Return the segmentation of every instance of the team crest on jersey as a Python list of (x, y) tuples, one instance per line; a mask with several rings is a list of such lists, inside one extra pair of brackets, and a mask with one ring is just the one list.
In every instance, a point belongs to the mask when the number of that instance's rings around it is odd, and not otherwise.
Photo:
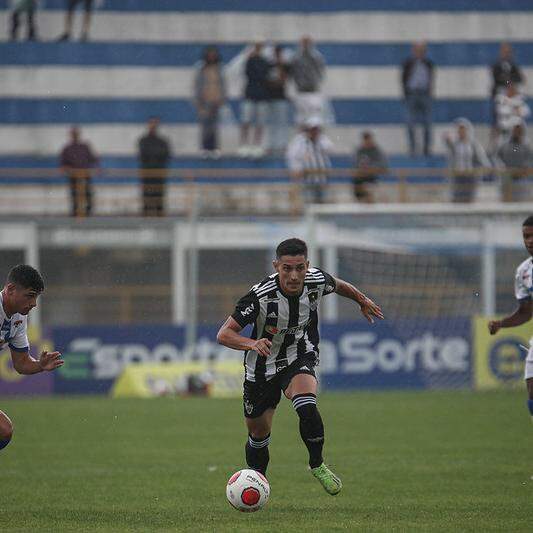
[(22, 324), (23, 321), (22, 320), (18, 320), (14, 322), (14, 327), (16, 327), (21, 324)]
[(318, 290), (312, 290), (308, 292), (309, 306), (312, 311), (316, 310), (318, 306)]

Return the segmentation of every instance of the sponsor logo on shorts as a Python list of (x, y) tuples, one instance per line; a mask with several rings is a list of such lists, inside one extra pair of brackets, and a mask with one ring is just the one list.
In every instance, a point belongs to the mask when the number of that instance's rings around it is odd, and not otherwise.
[(253, 411), (254, 406), (253, 405), (249, 400), (245, 400), (244, 403), (244, 407), (247, 414), (251, 414)]

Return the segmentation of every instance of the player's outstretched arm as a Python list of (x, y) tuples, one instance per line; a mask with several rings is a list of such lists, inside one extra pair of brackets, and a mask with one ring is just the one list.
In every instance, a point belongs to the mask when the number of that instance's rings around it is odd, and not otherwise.
[(243, 329), (234, 318), (230, 316), (221, 327), (217, 335), (217, 341), (224, 346), (237, 350), (252, 350), (256, 351), (261, 355), (266, 357), (266, 356), (270, 355), (271, 342), (267, 339), (262, 339), (254, 340), (240, 335), (240, 331)]
[(520, 301), (519, 306), (514, 313), (500, 320), (493, 320), (488, 322), (488, 328), (491, 335), (494, 335), (499, 329), (519, 326), (527, 322), (532, 318), (533, 310), (533, 301), (531, 299)]
[(29, 375), (38, 373), (44, 371), (51, 371), (63, 365), (64, 361), (61, 357), (61, 353), (56, 351), (52, 352), (43, 351), (38, 359), (34, 359), (27, 351), (22, 352), (11, 350), (11, 355), (13, 363), (13, 366), (19, 374)]
[(374, 318), (384, 319), (383, 313), (379, 305), (374, 302), (360, 291), (353, 285), (341, 279), (335, 278), (336, 285), (335, 292), (339, 295), (355, 301), (360, 307), (362, 313), (369, 322), (373, 324)]

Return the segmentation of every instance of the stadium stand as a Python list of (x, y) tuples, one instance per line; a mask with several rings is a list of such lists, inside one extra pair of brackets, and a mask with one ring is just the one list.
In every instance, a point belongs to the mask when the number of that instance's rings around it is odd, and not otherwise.
[[(246, 44), (260, 36), (293, 48), (304, 33), (312, 35), (328, 66), (325, 92), (331, 99), (338, 123), (327, 130), (335, 142), (338, 157), (333, 158), (333, 167), (345, 166), (363, 128), (371, 130), (391, 158), (391, 167), (416, 165), (406, 157), (405, 111), (401, 97), (400, 68), (414, 40), (428, 40), (428, 54), (437, 66), (434, 111), (434, 153), (443, 154), (442, 133), (457, 116), (467, 117), (475, 126), (479, 140), (487, 144), (490, 118), (490, 65), (497, 59), (500, 42), (509, 40), (527, 79), (533, 79), (533, 40), (530, 29), (533, 22), (533, 4), (525, 0), (447, 1), (414, 0), (407, 3), (394, 0), (379, 2), (338, 0), (326, 3), (312, 0), (280, 4), (257, 0), (242, 3), (208, 0), (198, 4), (189, 0), (108, 0), (95, 12), (89, 42), (54, 42), (64, 26), (63, 0), (48, 0), (38, 14), (40, 43), (0, 43), (0, 70), (3, 81), (0, 85), (0, 166), (55, 166), (69, 124), (81, 124), (85, 137), (102, 157), (102, 166), (135, 167), (135, 143), (148, 116), (160, 115), (175, 156), (174, 166), (206, 166), (199, 158), (197, 124), (191, 97), (193, 67), (206, 44), (217, 43), (225, 64), (238, 54)], [(222, 133), (222, 148), (227, 157), (217, 163), (218, 167), (235, 167), (243, 164), (231, 158), (238, 146), (236, 126), (226, 126)], [(229, 85), (231, 105), (236, 113), (242, 85), (234, 78)], [(7, 19), (8, 0), (0, 0), (0, 18)], [(444, 166), (443, 157), (436, 157), (428, 166)], [(281, 160), (260, 163), (268, 167), (284, 165)], [(530, 88), (524, 87), (529, 104), (533, 105)]]

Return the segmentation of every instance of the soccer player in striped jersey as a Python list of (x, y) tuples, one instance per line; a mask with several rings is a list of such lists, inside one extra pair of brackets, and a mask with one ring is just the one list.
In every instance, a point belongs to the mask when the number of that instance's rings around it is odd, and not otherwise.
[[(54, 370), (64, 364), (60, 352), (51, 352), (43, 351), (38, 360), (29, 355), (29, 344), (27, 334), (27, 315), (37, 304), (37, 299), (44, 289), (44, 282), (39, 272), (29, 265), (16, 265), (9, 273), (4, 287), (0, 294), (0, 350), (5, 344), (9, 346), (14, 369), (20, 374), (33, 374), (41, 372)], [(12, 422), (6, 414), (0, 411), (0, 450), (6, 447), (12, 438), (13, 430)]]
[[(516, 270), (515, 279), (515, 295), (518, 302), (518, 307), (513, 313), (499, 320), (493, 320), (488, 323), (488, 328), (491, 335), (495, 334), (502, 328), (516, 327), (525, 323), (531, 319), (533, 311), (533, 214), (525, 220), (522, 227), (523, 240), (530, 257), (521, 263)], [(528, 395), (528, 410), (533, 418), (533, 339), (532, 337), (525, 363), (525, 377)]]
[[(342, 488), (341, 480), (323, 463), (324, 426), (317, 405), (317, 381), (315, 371), (319, 354), (318, 307), (322, 297), (333, 292), (357, 302), (363, 314), (371, 324), (375, 318), (384, 319), (380, 307), (349, 283), (333, 277), (320, 269), (309, 267), (306, 243), (299, 239), (291, 238), (279, 244), (276, 251), (276, 259), (273, 263), (276, 272), (254, 286), (237, 304), (234, 312), (221, 327), (217, 336), (218, 342), (230, 348), (245, 351), (244, 361), (245, 375), (243, 399), (244, 413), (249, 435), (245, 450), (247, 465), (265, 475), (269, 460), (268, 448), (274, 412), (281, 398), (281, 391), (291, 401), (299, 417), (300, 434), (309, 452), (309, 465), (313, 474), (329, 494), (336, 495)], [(241, 331), (247, 324), (253, 324), (253, 331), (250, 339), (241, 335)]]

